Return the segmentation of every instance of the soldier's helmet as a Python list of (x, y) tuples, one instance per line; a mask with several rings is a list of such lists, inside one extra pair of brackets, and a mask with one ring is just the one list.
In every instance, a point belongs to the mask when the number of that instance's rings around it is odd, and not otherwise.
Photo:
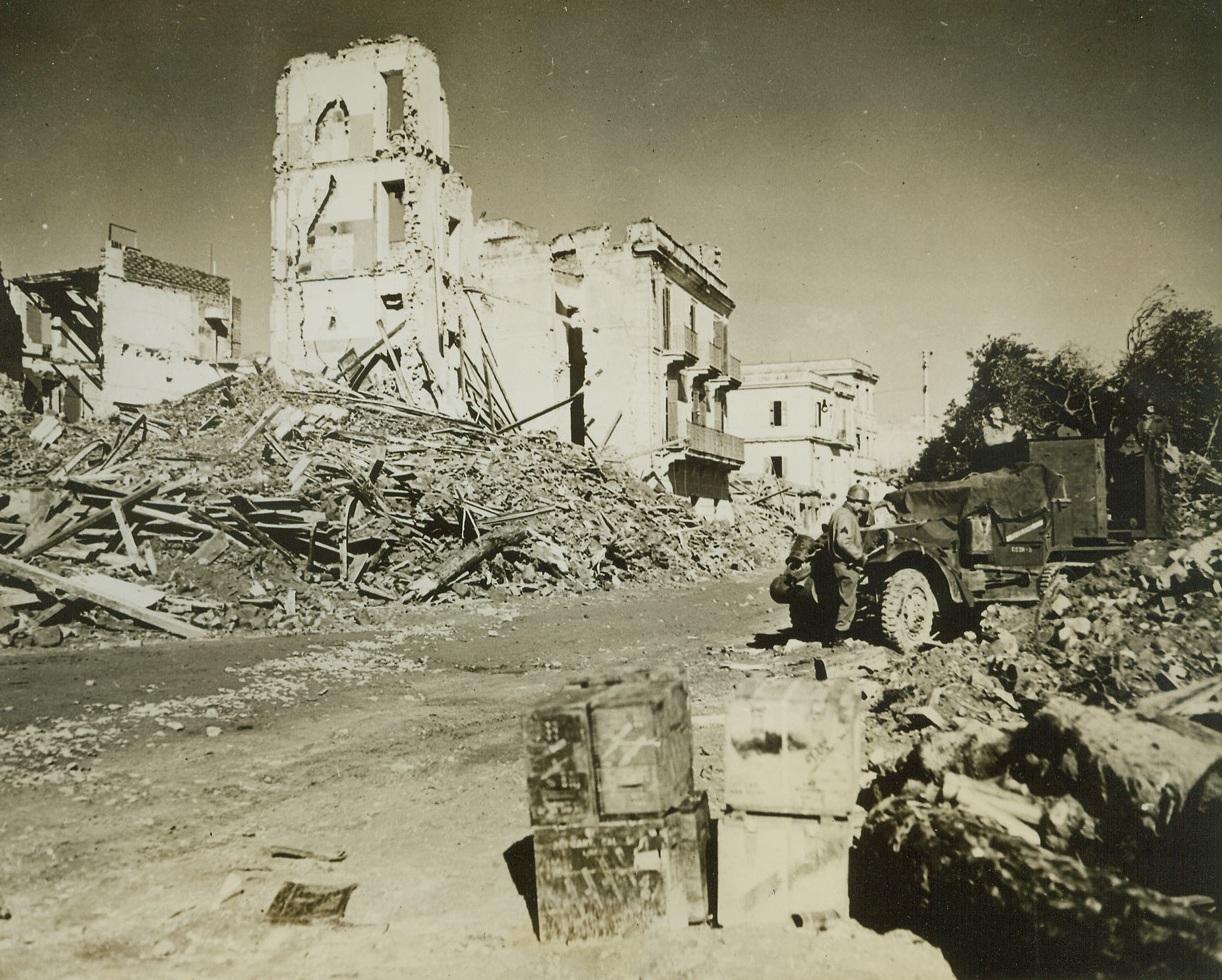
[(773, 601), (779, 604), (789, 604), (792, 600), (794, 596), (794, 590), (793, 583), (784, 575), (779, 575), (774, 578), (770, 585), (770, 596)]
[(855, 484), (849, 488), (847, 495), (847, 500), (856, 502), (867, 503), (871, 502), (869, 492), (866, 487), (860, 484)]

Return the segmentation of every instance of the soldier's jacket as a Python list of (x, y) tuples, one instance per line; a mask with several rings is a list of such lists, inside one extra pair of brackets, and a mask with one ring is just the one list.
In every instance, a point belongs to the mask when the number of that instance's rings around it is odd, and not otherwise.
[(846, 505), (842, 505), (831, 516), (828, 526), (829, 549), (834, 561), (852, 565), (861, 564), (864, 560), (865, 554), (862, 543), (861, 527), (856, 513)]

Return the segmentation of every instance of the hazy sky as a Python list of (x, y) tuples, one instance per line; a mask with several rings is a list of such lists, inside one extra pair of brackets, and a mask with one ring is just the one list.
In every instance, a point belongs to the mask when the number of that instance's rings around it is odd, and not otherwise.
[(211, 254), (243, 300), (247, 349), (265, 349), (270, 282), (270, 203), (275, 82), (290, 57), (396, 33), (415, 35), (437, 53), (451, 117), (452, 161), (473, 189), (475, 212), (524, 221), (547, 235), (607, 221), (620, 239), (628, 222), (649, 216), (683, 242), (716, 242), (737, 308), (731, 319), (731, 346), (745, 361), (853, 355), (880, 372), (878, 408), (884, 419), (920, 412), (920, 350), (930, 349), (934, 408), (963, 393), (967, 351), (990, 334), (1015, 333), (1049, 351), (1072, 341), (1109, 366), (1143, 297), (1170, 282), (1185, 304), (1222, 313), (1222, 2), (1105, 0), (691, 0), (312, 0), (0, 0), (0, 263), (8, 276), (97, 263), (109, 221), (137, 229), (143, 251), (205, 269)]

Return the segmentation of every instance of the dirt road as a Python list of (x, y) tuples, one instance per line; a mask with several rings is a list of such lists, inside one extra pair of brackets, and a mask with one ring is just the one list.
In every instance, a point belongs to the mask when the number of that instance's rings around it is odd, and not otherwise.
[[(218, 639), (200, 643), (150, 639), (118, 646), (12, 651), (0, 655), (0, 901), (12, 914), (0, 923), (0, 977), (549, 977), (597, 976), (950, 977), (940, 953), (905, 932), (879, 936), (846, 921), (821, 932), (798, 928), (716, 929), (701, 926), (606, 942), (551, 946), (538, 943), (505, 854), (530, 835), (519, 719), (534, 701), (573, 677), (629, 665), (678, 664), (688, 668), (698, 788), (708, 789), (715, 818), (721, 810), (722, 717), (731, 691), (756, 667), (796, 673), (809, 669), (810, 649), (776, 647), (784, 613), (768, 601), (763, 575), (735, 580), (532, 601), (488, 602), (405, 610), (399, 624), (362, 634)], [(357, 886), (342, 925), (273, 925), (263, 915), (284, 881)], [(317, 857), (274, 857), (283, 846), (311, 852)]]

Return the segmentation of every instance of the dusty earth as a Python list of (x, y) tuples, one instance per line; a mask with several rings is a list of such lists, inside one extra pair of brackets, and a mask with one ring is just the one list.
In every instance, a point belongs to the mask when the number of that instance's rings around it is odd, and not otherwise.
[[(734, 688), (757, 670), (809, 673), (814, 649), (784, 641), (785, 611), (768, 601), (765, 573), (727, 580), (522, 601), (481, 600), (406, 610), (398, 623), (371, 632), (183, 641), (154, 638), (0, 653), (0, 902), (12, 917), (0, 920), (0, 977), (567, 977), (571, 976), (939, 978), (952, 976), (940, 952), (907, 932), (878, 935), (848, 920), (827, 927), (691, 928), (622, 939), (557, 946), (540, 944), (512, 872), (530, 833), (520, 719), (534, 702), (572, 678), (631, 665), (681, 665), (688, 670), (698, 787), (708, 790), (714, 818), (721, 814), (723, 717)], [(356, 887), (341, 924), (275, 925), (264, 914), (285, 881)], [(313, 853), (304, 859), (272, 856), (284, 846)]]

